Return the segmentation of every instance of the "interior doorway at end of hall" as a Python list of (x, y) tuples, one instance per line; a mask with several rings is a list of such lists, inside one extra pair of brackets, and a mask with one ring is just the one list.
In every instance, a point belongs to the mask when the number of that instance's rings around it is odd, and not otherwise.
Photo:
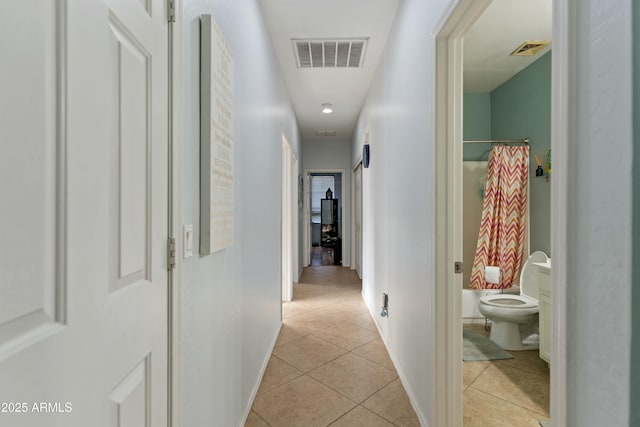
[(341, 172), (323, 172), (309, 174), (310, 190), (310, 220), (309, 224), (310, 232), (310, 260), (309, 265), (314, 266), (342, 265), (342, 242), (343, 236), (342, 217), (343, 195), (343, 177)]

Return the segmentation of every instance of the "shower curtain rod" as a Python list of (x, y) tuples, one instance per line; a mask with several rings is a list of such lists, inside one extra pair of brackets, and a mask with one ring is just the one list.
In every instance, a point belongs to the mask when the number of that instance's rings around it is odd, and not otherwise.
[(529, 144), (529, 138), (524, 138), (520, 139), (516, 139), (494, 140), (464, 140), (463, 143), (489, 143), (506, 144), (510, 144), (519, 143), (527, 145)]

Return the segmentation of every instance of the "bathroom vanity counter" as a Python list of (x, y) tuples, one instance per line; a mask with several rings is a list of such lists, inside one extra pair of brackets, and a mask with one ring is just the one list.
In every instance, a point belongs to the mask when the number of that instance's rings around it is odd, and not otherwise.
[(550, 364), (551, 338), (552, 329), (551, 324), (551, 298), (550, 279), (551, 265), (550, 261), (546, 263), (533, 263), (538, 267), (539, 287), (538, 291), (539, 295), (539, 357)]

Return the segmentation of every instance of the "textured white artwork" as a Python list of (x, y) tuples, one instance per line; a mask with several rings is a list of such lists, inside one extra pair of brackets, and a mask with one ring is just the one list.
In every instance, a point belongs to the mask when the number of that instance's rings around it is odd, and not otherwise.
[(209, 254), (233, 245), (234, 207), (234, 175), (233, 171), (234, 151), (233, 118), (233, 79), (234, 65), (233, 54), (222, 33), (210, 15), (201, 15), (201, 22), (201, 155), (200, 240), (200, 254)]

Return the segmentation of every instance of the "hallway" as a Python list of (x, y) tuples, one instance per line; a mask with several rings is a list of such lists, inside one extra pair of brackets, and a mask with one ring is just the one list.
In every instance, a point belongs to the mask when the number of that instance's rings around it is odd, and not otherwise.
[(361, 296), (361, 282), (353, 271), (339, 266), (307, 267), (303, 273), (299, 284), (294, 285), (294, 300), (283, 304), (283, 325), (248, 419), (245, 426), (419, 426), (418, 421), (387, 352)]
[[(640, 426), (640, 355), (640, 1), (486, 0), (62, 0), (0, 2), (3, 17), (1, 98), (0, 215), (0, 402), (0, 427), (106, 427), (116, 425), (163, 427), (313, 426), (398, 426), (463, 427), (465, 414), (479, 423), (487, 416), (520, 415), (532, 422), (550, 418), (552, 426)], [(530, 142), (527, 252), (542, 250), (553, 259), (548, 295), (538, 301), (551, 375), (533, 350), (508, 361), (462, 363), (462, 293), (464, 276), (477, 252), (477, 233), (468, 256), (462, 247), (469, 204), (460, 195), (462, 162), (484, 162), (490, 146), (514, 139)], [(309, 248), (322, 242), (322, 205), (314, 209), (310, 175), (334, 175), (331, 213), (325, 250), (310, 258)], [(484, 204), (485, 182), (480, 176), (469, 184), (477, 204)], [(544, 14), (546, 33), (523, 31)], [(379, 316), (384, 293), (389, 297), (389, 317)], [(320, 240), (312, 232), (319, 222)]]

